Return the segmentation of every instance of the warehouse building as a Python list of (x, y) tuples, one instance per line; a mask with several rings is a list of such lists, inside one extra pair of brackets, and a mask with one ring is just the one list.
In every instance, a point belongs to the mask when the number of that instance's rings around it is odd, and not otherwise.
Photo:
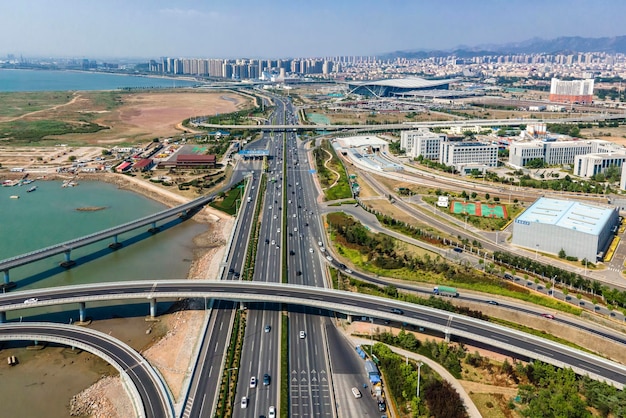
[(618, 209), (612, 206), (573, 201), (544, 198), (540, 198), (520, 215), (514, 222), (512, 244), (538, 252), (558, 255), (562, 249), (566, 255), (576, 257), (580, 260), (586, 259), (591, 262), (601, 259), (610, 244), (619, 223)]

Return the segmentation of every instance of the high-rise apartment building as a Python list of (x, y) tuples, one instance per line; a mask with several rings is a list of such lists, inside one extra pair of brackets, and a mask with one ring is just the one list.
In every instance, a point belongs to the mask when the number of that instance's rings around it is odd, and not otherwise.
[(557, 78), (552, 78), (550, 92), (549, 100), (553, 102), (568, 103), (588, 104), (592, 103), (593, 99), (594, 79), (590, 79), (565, 81)]

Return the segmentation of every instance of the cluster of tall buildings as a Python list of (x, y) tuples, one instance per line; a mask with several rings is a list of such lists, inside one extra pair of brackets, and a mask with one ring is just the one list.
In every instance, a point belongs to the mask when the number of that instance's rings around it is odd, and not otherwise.
[(147, 69), (151, 72), (165, 74), (189, 75), (233, 79), (262, 79), (269, 74), (276, 74), (283, 77), (288, 73), (302, 75), (311, 74), (328, 75), (341, 69), (341, 63), (325, 59), (282, 59), (272, 60), (250, 59), (209, 59), (187, 58), (175, 58), (164, 57), (159, 61), (151, 60)]

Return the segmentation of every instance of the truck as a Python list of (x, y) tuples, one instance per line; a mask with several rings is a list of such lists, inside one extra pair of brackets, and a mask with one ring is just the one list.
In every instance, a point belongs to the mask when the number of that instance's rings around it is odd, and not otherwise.
[(366, 360), (365, 363), (365, 370), (368, 375), (371, 384), (376, 384), (380, 382), (381, 380), (379, 371), (375, 363), (371, 360)]
[(433, 294), (437, 295), (453, 297), (458, 297), (459, 295), (456, 288), (452, 287), (444, 286), (435, 286), (433, 290)]

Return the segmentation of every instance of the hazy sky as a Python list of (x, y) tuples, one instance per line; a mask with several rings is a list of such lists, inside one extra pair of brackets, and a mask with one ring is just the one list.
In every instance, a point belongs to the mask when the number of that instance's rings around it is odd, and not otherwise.
[(397, 50), (416, 49), (450, 49), (458, 46), (521, 41), (536, 37), (548, 39), (560, 36), (576, 36), (593, 37), (626, 35), (626, 0), (296, 0), (0, 0), (0, 59), (10, 53), (27, 57), (39, 56), (62, 57), (128, 57), (157, 58), (161, 56), (230, 58), (235, 57), (306, 57), (340, 55), (374, 55)]

